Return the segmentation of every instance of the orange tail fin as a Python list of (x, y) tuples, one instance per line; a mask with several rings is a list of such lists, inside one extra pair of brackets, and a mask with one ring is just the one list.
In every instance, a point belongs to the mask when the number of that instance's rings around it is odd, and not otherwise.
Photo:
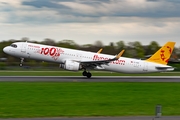
[(147, 61), (154, 62), (166, 65), (167, 64), (170, 57), (174, 48), (175, 42), (168, 42), (163, 46), (154, 54), (148, 59), (147, 60)]

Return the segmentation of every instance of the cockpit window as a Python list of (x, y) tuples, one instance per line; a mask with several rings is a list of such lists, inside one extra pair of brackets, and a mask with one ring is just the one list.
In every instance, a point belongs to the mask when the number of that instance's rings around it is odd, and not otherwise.
[(12, 44), (9, 46), (16, 48), (17, 48), (17, 45), (16, 44)]

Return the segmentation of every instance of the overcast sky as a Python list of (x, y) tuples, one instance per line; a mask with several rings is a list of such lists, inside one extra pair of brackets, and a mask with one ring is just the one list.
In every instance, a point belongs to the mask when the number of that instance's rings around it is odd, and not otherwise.
[(0, 0), (0, 40), (18, 39), (22, 39), (23, 37), (27, 37), (31, 40), (43, 41), (46, 38), (50, 38), (56, 41), (67, 39), (73, 40), (79, 44), (92, 44), (96, 42), (94, 41), (101, 40), (104, 44), (108, 44), (111, 42), (116, 42), (122, 40), (126, 43), (130, 42), (139, 41), (144, 45), (148, 44), (152, 41), (157, 41), (161, 45), (168, 41), (176, 41), (176, 47), (180, 46), (180, 0)]

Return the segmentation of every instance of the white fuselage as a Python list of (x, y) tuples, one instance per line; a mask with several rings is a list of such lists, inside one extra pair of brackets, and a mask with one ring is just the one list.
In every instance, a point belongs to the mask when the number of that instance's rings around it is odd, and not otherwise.
[[(92, 52), (88, 52), (79, 50), (76, 50), (58, 47), (46, 45), (37, 44), (25, 42), (18, 42), (16, 43), (17, 47), (15, 48), (8, 46), (3, 49), (6, 53), (17, 57), (24, 58), (28, 58), (38, 60), (51, 62), (55, 62), (61, 64), (65, 62), (67, 60), (71, 60), (80, 62), (85, 61), (91, 61), (106, 60), (112, 58), (116, 57), (115, 56), (104, 54), (100, 54)], [(111, 62), (107, 64), (104, 64), (98, 67), (95, 68), (109, 71), (127, 73), (145, 73), (156, 72), (167, 71), (171, 71), (174, 69), (170, 66), (169, 66), (152, 62), (150, 62), (142, 60), (135, 59), (123, 57), (118, 58), (120, 59)], [(157, 69), (157, 67), (167, 67), (167, 69)]]

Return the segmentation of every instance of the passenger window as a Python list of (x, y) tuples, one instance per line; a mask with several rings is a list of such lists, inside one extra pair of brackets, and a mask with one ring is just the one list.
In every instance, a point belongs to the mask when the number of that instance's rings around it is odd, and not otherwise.
[(17, 45), (16, 44), (12, 44), (9, 46), (16, 48), (17, 48)]

